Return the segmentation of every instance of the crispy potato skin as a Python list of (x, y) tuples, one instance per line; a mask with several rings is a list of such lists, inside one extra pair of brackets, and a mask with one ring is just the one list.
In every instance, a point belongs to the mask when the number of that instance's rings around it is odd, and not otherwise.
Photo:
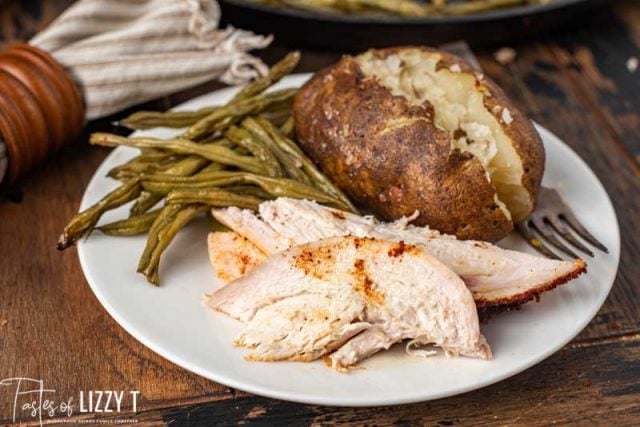
[[(359, 205), (387, 221), (420, 212), (414, 224), (427, 225), (458, 238), (495, 241), (505, 236), (514, 226), (494, 201), (495, 188), (487, 181), (485, 171), (480, 162), (470, 154), (451, 149), (451, 138), (448, 132), (438, 129), (432, 122), (434, 111), (429, 103), (419, 106), (411, 105), (404, 97), (394, 96), (384, 87), (372, 78), (365, 78), (358, 65), (351, 57), (344, 57), (338, 63), (319, 72), (300, 89), (294, 103), (294, 116), (299, 143), (303, 149), (335, 183)], [(524, 133), (538, 137), (529, 123), (515, 108), (501, 100), (504, 96), (498, 88), (487, 86), (493, 95), (487, 101), (508, 107), (514, 119), (513, 132), (520, 134), (519, 129), (524, 126)], [(544, 152), (531, 147), (525, 141), (517, 149), (520, 154), (529, 149), (531, 161), (544, 163)], [(463, 61), (453, 56), (442, 53), (444, 67), (457, 62), (463, 71), (471, 71)], [(542, 171), (538, 176), (528, 177), (527, 188), (538, 189)], [(394, 53), (399, 47), (377, 51), (382, 57)], [(409, 122), (401, 126), (387, 126), (397, 120), (405, 120)], [(484, 79), (479, 84), (494, 85)]]

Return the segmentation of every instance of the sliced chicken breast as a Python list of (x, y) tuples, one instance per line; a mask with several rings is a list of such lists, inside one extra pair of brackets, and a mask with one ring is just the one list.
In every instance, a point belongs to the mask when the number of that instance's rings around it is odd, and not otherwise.
[(296, 244), (280, 233), (276, 231), (260, 219), (251, 211), (232, 207), (231, 214), (227, 215), (222, 214), (227, 222), (223, 224), (241, 236), (245, 237), (253, 243), (262, 251), (266, 254), (272, 254), (286, 249)]
[(207, 241), (210, 260), (216, 274), (225, 284), (240, 277), (256, 267), (267, 258), (264, 252), (246, 238), (234, 232), (214, 232), (209, 233)]
[(478, 317), (473, 297), (463, 281), (445, 265), (418, 247), (379, 239), (350, 237), (330, 238), (294, 247), (271, 256), (251, 272), (216, 291), (207, 297), (208, 305), (246, 323), (246, 328), (235, 344), (253, 349), (247, 358), (251, 360), (312, 360), (337, 350), (331, 357), (333, 367), (342, 370), (375, 353), (405, 339), (442, 348), (449, 357), (459, 355), (486, 359), (491, 358), (491, 350), (480, 332)]
[(471, 291), (478, 307), (484, 313), (504, 310), (538, 298), (540, 294), (574, 278), (586, 270), (586, 264), (580, 259), (569, 261), (552, 260), (520, 252), (503, 249), (490, 243), (475, 241), (461, 241), (425, 227), (410, 226), (410, 217), (390, 223), (382, 223), (371, 217), (363, 217), (323, 206), (311, 201), (282, 198), (260, 204), (259, 217), (250, 211), (235, 208), (215, 209), (212, 214), (221, 222), (249, 240), (269, 254), (276, 253), (287, 245), (298, 245), (330, 237), (351, 235), (361, 237), (372, 237), (414, 245), (422, 248), (460, 275)]

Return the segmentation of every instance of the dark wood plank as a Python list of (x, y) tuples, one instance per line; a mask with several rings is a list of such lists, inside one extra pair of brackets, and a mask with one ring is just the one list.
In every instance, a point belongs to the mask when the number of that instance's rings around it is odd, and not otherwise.
[(443, 426), (460, 425), (496, 426), (511, 425), (544, 426), (553, 424), (564, 425), (570, 424), (631, 426), (636, 425), (640, 412), (640, 385), (637, 379), (640, 375), (640, 335), (625, 341), (575, 346), (566, 348), (547, 360), (508, 381), (487, 387), (480, 392), (474, 392), (436, 401), (390, 407), (358, 408), (325, 407), (297, 404), (240, 394), (211, 403), (142, 411), (136, 414), (99, 416), (100, 420), (133, 419), (143, 423), (161, 423), (169, 425), (299, 425), (318, 425), (347, 424), (352, 426), (415, 425)]
[(625, 145), (638, 164), (640, 160), (640, 99), (637, 95), (640, 91), (640, 71), (631, 72), (627, 67), (627, 61), (632, 57), (638, 58), (640, 54), (640, 30), (627, 20), (636, 8), (631, 7), (631, 2), (622, 2), (609, 12), (613, 16), (604, 16), (597, 20), (589, 21), (575, 31), (558, 38), (554, 54), (559, 62), (570, 66), (566, 67), (577, 91), (585, 97), (585, 102), (592, 103), (593, 109), (599, 113), (595, 118), (601, 126), (610, 128), (611, 133), (617, 136), (617, 142)]

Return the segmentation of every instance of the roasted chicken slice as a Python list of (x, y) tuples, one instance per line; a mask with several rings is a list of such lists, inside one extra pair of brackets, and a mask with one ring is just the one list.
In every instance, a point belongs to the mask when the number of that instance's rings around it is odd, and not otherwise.
[(264, 252), (246, 238), (234, 232), (213, 232), (208, 234), (207, 244), (210, 261), (217, 276), (225, 283), (229, 282), (242, 276), (259, 265), (263, 261), (267, 258)]
[(330, 238), (294, 247), (273, 255), (252, 271), (216, 291), (207, 298), (209, 306), (246, 323), (246, 327), (235, 343), (253, 349), (247, 358), (251, 360), (313, 360), (337, 350), (331, 357), (333, 368), (343, 370), (376, 352), (402, 340), (411, 339), (412, 344), (418, 343), (440, 347), (450, 356), (460, 355), (485, 359), (491, 358), (491, 350), (480, 332), (478, 317), (472, 295), (461, 279), (445, 265), (418, 247), (372, 238), (348, 237)]
[(250, 211), (235, 208), (215, 209), (212, 214), (225, 225), (252, 242), (267, 254), (272, 254), (292, 245), (297, 245), (337, 236), (373, 237), (418, 246), (445, 264), (462, 278), (471, 291), (477, 306), (484, 313), (504, 310), (539, 298), (540, 294), (574, 278), (586, 270), (586, 264), (580, 259), (569, 261), (552, 260), (520, 252), (503, 249), (490, 243), (475, 241), (461, 241), (425, 227), (417, 227), (410, 224), (411, 218), (406, 218), (390, 223), (382, 223), (371, 217), (364, 217), (322, 206), (310, 201), (285, 198), (281, 198), (260, 204), (259, 217)]

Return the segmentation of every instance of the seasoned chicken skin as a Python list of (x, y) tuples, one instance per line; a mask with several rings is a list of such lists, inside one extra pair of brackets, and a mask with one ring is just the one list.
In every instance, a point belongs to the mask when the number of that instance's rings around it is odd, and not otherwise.
[(373, 238), (335, 237), (297, 246), (273, 255), (252, 271), (208, 296), (208, 305), (246, 323), (246, 328), (236, 341), (237, 345), (253, 348), (247, 359), (264, 361), (287, 360), (310, 361), (335, 351), (330, 357), (334, 368), (342, 370), (375, 353), (405, 339), (442, 348), (447, 355), (460, 355), (485, 359), (491, 358), (491, 350), (480, 332), (478, 317), (473, 297), (463, 281), (442, 263), (418, 247)]
[(234, 208), (214, 209), (212, 213), (221, 222), (256, 245), (267, 254), (272, 254), (291, 246), (311, 242), (330, 237), (351, 235), (361, 237), (373, 237), (418, 246), (446, 265), (462, 278), (471, 291), (479, 310), (484, 313), (499, 311), (539, 298), (540, 294), (572, 279), (586, 270), (586, 264), (580, 259), (569, 261), (552, 260), (520, 252), (503, 249), (490, 243), (475, 241), (461, 241), (425, 227), (417, 227), (409, 224), (411, 218), (406, 218), (390, 223), (382, 223), (371, 217), (364, 217), (322, 206), (310, 201), (285, 198), (279, 198), (273, 201), (263, 202), (260, 206), (259, 217), (250, 211)]
[(263, 261), (267, 258), (264, 252), (247, 239), (234, 232), (213, 232), (208, 234), (207, 244), (210, 261), (218, 277), (225, 283), (229, 282), (244, 275), (247, 272), (255, 268)]

